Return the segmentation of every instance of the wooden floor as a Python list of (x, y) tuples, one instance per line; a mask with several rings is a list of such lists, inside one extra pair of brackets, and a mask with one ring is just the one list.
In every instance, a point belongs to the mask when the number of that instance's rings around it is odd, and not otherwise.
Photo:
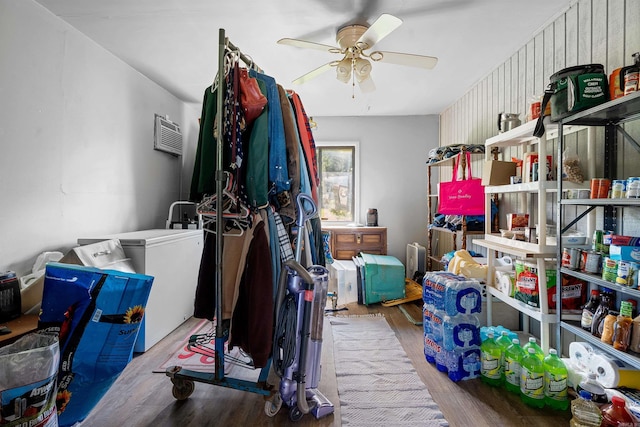
[[(172, 395), (172, 383), (164, 373), (151, 373), (168, 358), (196, 323), (198, 319), (190, 319), (168, 336), (145, 353), (135, 357), (111, 388), (82, 424), (83, 427), (196, 426), (322, 426), (340, 426), (340, 411), (335, 374), (330, 326), (325, 322), (322, 360), (323, 372), (319, 388), (335, 406), (335, 413), (317, 421), (312, 415), (305, 415), (299, 422), (290, 422), (286, 408), (282, 408), (272, 419), (264, 413), (265, 400), (261, 395), (203, 383), (196, 383), (194, 393), (185, 401), (177, 401)], [(377, 313), (384, 314), (424, 383), (452, 427), (509, 426), (567, 426), (571, 417), (570, 411), (539, 410), (531, 408), (522, 403), (519, 398), (503, 389), (491, 388), (477, 379), (454, 382), (424, 359), (422, 326), (414, 325), (398, 307), (384, 307), (378, 304), (368, 306), (349, 304), (346, 311), (339, 311), (336, 315)], [(419, 306), (409, 303), (402, 305), (412, 318), (420, 321), (421, 313)], [(273, 376), (269, 381), (277, 387), (277, 377)], [(389, 420), (387, 426), (394, 427), (394, 420)]]

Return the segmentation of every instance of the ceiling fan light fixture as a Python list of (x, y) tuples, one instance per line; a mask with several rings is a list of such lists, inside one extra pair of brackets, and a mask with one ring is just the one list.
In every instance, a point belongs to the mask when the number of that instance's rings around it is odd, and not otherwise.
[(352, 60), (346, 57), (338, 63), (336, 67), (337, 79), (344, 83), (348, 83), (351, 77), (352, 65)]
[(367, 59), (361, 58), (356, 58), (353, 66), (356, 79), (360, 82), (367, 79), (372, 69), (371, 63)]

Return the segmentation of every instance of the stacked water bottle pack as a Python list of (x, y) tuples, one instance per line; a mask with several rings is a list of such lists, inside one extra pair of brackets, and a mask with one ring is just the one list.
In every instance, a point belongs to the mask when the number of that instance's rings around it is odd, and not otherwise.
[(438, 370), (446, 372), (451, 380), (456, 381), (478, 377), (480, 373), (480, 323), (478, 315), (481, 311), (481, 288), (478, 281), (446, 272), (428, 272), (423, 279), (423, 303), (424, 351), (426, 360), (430, 363), (435, 363)]

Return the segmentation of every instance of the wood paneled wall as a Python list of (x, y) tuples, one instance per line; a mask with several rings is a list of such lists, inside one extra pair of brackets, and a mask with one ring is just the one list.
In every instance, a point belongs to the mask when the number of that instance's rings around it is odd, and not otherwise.
[[(486, 139), (497, 134), (497, 119), (500, 112), (519, 113), (523, 123), (527, 118), (528, 110), (534, 96), (542, 95), (551, 75), (565, 67), (591, 63), (602, 63), (608, 75), (613, 69), (632, 64), (632, 53), (640, 51), (640, 0), (578, 0), (566, 11), (545, 27), (509, 58), (481, 80), (461, 98), (440, 114), (440, 145), (484, 143)], [(640, 153), (628, 143), (619, 145), (619, 177), (640, 176)], [(586, 130), (567, 138), (566, 149), (576, 152), (586, 163)], [(626, 124), (624, 129), (640, 142), (640, 121)], [(604, 134), (602, 129), (596, 129), (596, 153), (604, 153)], [(522, 153), (512, 148), (503, 151), (499, 157), (506, 160), (516, 157), (521, 158)], [(602, 156), (598, 154), (596, 158), (594, 175), (586, 178), (602, 176), (603, 169)], [(511, 211), (527, 209), (517, 205), (517, 201), (507, 199), (503, 207)], [(547, 150), (556, 157), (556, 141), (551, 140)], [(443, 168), (441, 175), (442, 180), (450, 180), (450, 168)], [(481, 175), (481, 161), (476, 161), (473, 168), (474, 175)], [(548, 214), (553, 221), (555, 205), (551, 203)]]
[(481, 80), (460, 99), (440, 114), (441, 124), (440, 146), (461, 143), (482, 143), (488, 138), (497, 134), (497, 117), (500, 112), (519, 113), (521, 118), (525, 119), (533, 96), (542, 94), (552, 74), (566, 67), (590, 63), (602, 63), (609, 74), (614, 69), (632, 63), (631, 54), (640, 51), (640, 2), (636, 0), (580, 0), (541, 31), (503, 63)]

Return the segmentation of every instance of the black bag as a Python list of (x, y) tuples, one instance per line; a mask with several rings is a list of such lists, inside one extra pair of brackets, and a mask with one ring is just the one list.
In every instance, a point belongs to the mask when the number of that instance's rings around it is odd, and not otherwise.
[[(541, 107), (541, 112), (545, 111), (547, 103), (551, 101), (551, 121), (556, 122), (567, 116), (603, 103), (609, 100), (608, 81), (602, 64), (589, 64), (566, 68), (557, 72), (550, 77), (550, 82), (545, 91)], [(533, 136), (539, 137), (544, 134), (543, 113), (540, 114)]]

